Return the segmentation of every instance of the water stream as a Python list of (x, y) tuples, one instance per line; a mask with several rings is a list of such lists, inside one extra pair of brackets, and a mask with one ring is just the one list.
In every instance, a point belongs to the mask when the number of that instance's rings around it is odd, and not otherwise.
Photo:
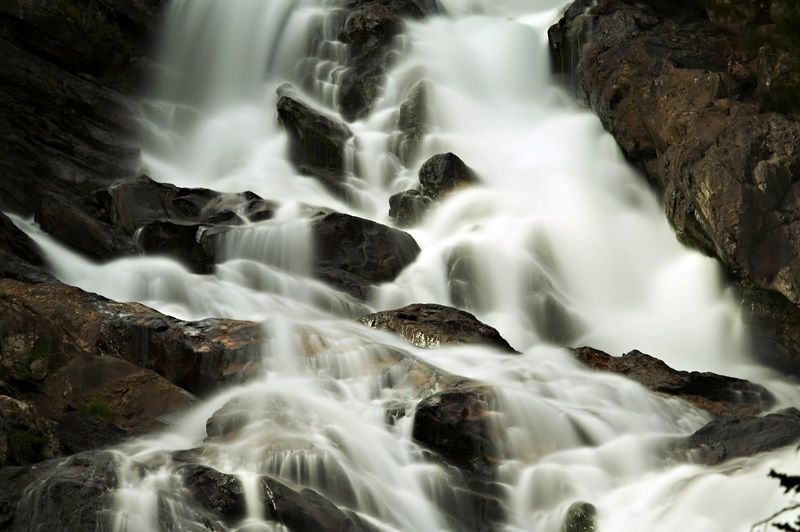
[[(121, 486), (116, 493), (115, 528), (120, 532), (159, 530), (166, 510), (176, 530), (201, 530), (171, 458), (173, 452), (192, 449), (206, 465), (240, 477), (248, 494), (248, 516), (237, 530), (282, 530), (261, 519), (255, 477), (265, 473), (296, 486), (311, 487), (380, 530), (419, 531), (466, 529), (447, 516), (467, 512), (471, 503), (450, 486), (445, 467), (428, 461), (410, 436), (413, 406), (429, 389), (408, 377), (408, 366), (416, 359), (427, 376), (439, 371), (479, 380), (499, 390), (495, 416), (504, 433), (497, 482), (508, 509), (504, 529), (558, 532), (569, 504), (584, 500), (598, 507), (599, 531), (740, 532), (786, 502), (766, 475), (770, 468), (787, 469), (792, 449), (711, 468), (683, 463), (665, 452), (669, 445), (705, 424), (711, 417), (681, 401), (653, 395), (629, 380), (582, 369), (559, 345), (589, 345), (617, 355), (638, 348), (680, 369), (710, 371), (748, 378), (770, 387), (784, 407), (800, 398), (793, 386), (752, 362), (737, 299), (724, 285), (718, 263), (680, 245), (664, 218), (657, 198), (622, 156), (595, 116), (580, 107), (551, 78), (545, 32), (565, 3), (560, 0), (445, 0), (444, 14), (409, 23), (383, 93), (368, 118), (350, 125), (355, 133), (350, 180), (359, 201), (346, 205), (313, 179), (297, 175), (287, 157), (287, 139), (275, 119), (276, 91), (285, 82), (317, 108), (336, 116), (337, 82), (347, 57), (332, 31), (335, 0), (174, 0), (162, 38), (164, 79), (143, 104), (144, 164), (156, 181), (234, 192), (249, 190), (283, 204), (275, 219), (234, 230), (224, 241), (225, 260), (212, 275), (199, 276), (166, 258), (140, 257), (97, 266), (61, 247), (27, 221), (15, 219), (43, 248), (56, 275), (64, 281), (120, 301), (139, 301), (181, 319), (222, 317), (263, 321), (265, 369), (260, 378), (204, 401), (164, 432), (119, 447)], [(393, 282), (376, 288), (366, 304), (310, 278), (313, 247), (301, 205), (320, 205), (388, 224), (388, 196), (411, 187), (422, 161), (445, 150), (456, 153), (481, 176), (482, 185), (454, 193), (410, 231), (423, 249), (418, 259)], [(421, 350), (352, 322), (362, 314), (420, 301), (463, 307), (495, 327), (523, 356), (509, 356), (479, 346)], [(399, 106), (410, 84), (426, 79), (430, 130), (413, 164), (404, 167), (392, 152)], [(207, 438), (206, 421), (222, 407), (242, 423), (226, 438)], [(389, 425), (386, 410), (398, 406), (408, 415)]]

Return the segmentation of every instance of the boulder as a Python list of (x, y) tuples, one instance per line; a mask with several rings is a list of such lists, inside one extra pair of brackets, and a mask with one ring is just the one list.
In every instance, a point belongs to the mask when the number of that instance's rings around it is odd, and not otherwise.
[(595, 506), (589, 503), (583, 502), (577, 502), (570, 505), (567, 511), (562, 529), (562, 532), (593, 532), (597, 531), (596, 518), (597, 511)]
[(479, 179), (476, 173), (470, 168), (457, 156), (452, 153), (445, 153), (436, 155), (427, 160), (420, 169), (419, 176), (422, 194), (435, 201), (439, 200), (447, 194), (460, 188), (478, 183)]
[(429, 128), (427, 123), (428, 117), (427, 109), (429, 88), (426, 81), (420, 80), (410, 86), (403, 101), (400, 106), (397, 126), (400, 133), (400, 137), (396, 151), (402, 163), (407, 167), (413, 163), (420, 145)]
[(499, 429), (491, 420), (491, 404), (495, 397), (495, 393), (491, 388), (483, 386), (456, 388), (434, 394), (422, 400), (417, 406), (414, 417), (412, 437), (421, 445), (435, 452), (449, 462), (467, 471), (488, 477), (492, 475), (498, 452)]
[(420, 222), (424, 215), (433, 203), (431, 199), (418, 190), (409, 190), (395, 194), (389, 198), (389, 203), (390, 207), (389, 212), (389, 216), (398, 226), (405, 227), (416, 225)]
[(311, 219), (315, 256), (315, 273), (319, 278), (359, 299), (367, 299), (371, 285), (393, 281), (402, 270), (413, 262), (421, 250), (412, 236), (402, 231), (368, 220), (340, 213), (322, 213)]
[(418, 19), (439, 9), (436, 1), (420, 0), (348, 0), (342, 6), (343, 14), (339, 40), (349, 46), (349, 67), (341, 81), (339, 96), (339, 107), (342, 114), (349, 122), (367, 116), (382, 87), (387, 70), (391, 66), (394, 38), (402, 32), (404, 26), (403, 19)]
[(29, 236), (19, 229), (15, 225), (6, 215), (0, 212), (0, 278), (9, 278), (23, 281), (40, 282), (53, 279), (44, 269), (44, 259), (38, 246)]
[(763, 54), (749, 50), (727, 29), (716, 26), (697, 2), (593, 2), (578, 0), (549, 32), (554, 64), (595, 111), (630, 160), (640, 168), (660, 190), (667, 214), (681, 240), (721, 260), (738, 284), (744, 298), (745, 316), (754, 327), (755, 350), (765, 361), (792, 372), (800, 372), (800, 268), (794, 258), (800, 251), (800, 197), (795, 177), (800, 171), (800, 124), (793, 118), (770, 112), (766, 88), (772, 75)]
[(620, 357), (615, 357), (588, 347), (571, 350), (576, 359), (592, 369), (612, 372), (631, 378), (654, 392), (681, 398), (716, 416), (738, 416), (759, 414), (774, 404), (775, 400), (772, 394), (762, 386), (748, 381), (707, 372), (691, 372), (674, 370), (660, 360), (638, 351), (632, 351)]
[(277, 104), (279, 121), (289, 136), (289, 157), (299, 172), (315, 177), (334, 193), (340, 195), (344, 194), (345, 168), (345, 143), (354, 136), (347, 126), (310, 108), (305, 104), (288, 96), (281, 96)]
[(359, 322), (376, 329), (387, 330), (395, 333), (408, 343), (423, 348), (436, 348), (444, 345), (475, 344), (487, 345), (508, 353), (517, 353), (499, 333), (496, 329), (479, 321), (474, 315), (461, 310), (436, 304), (414, 304), (399, 309), (379, 312), (362, 317)]
[(761, 417), (750, 416), (740, 417), (724, 417), (712, 421), (693, 434), (688, 440), (686, 445), (694, 459), (704, 464), (715, 464), (731, 459), (751, 456), (797, 443), (800, 439), (800, 411), (795, 408), (790, 408)]

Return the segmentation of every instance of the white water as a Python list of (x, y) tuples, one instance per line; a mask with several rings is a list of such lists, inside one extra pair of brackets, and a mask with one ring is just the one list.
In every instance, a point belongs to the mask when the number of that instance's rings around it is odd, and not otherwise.
[[(336, 83), (344, 57), (326, 16), (336, 2), (288, 0), (178, 0), (173, 3), (164, 38), (165, 81), (146, 104), (144, 162), (157, 180), (234, 192), (249, 190), (285, 204), (275, 220), (236, 231), (223, 243), (226, 260), (212, 276), (195, 276), (167, 258), (135, 258), (95, 266), (63, 249), (28, 223), (17, 220), (44, 247), (56, 276), (67, 282), (118, 300), (137, 300), (180, 318), (226, 317), (264, 321), (269, 339), (266, 372), (259, 379), (203, 402), (165, 433), (124, 445), (115, 524), (120, 532), (158, 529), (160, 497), (180, 529), (198, 530), (169, 457), (173, 451), (200, 448), (204, 464), (239, 476), (248, 488), (249, 519), (239, 529), (280, 529), (259, 521), (254, 476), (265, 473), (295, 485), (311, 487), (383, 530), (426, 531), (455, 529), (439, 506), (442, 500), (463, 513), (470, 505), (453, 493), (443, 467), (425, 461), (410, 436), (413, 405), (446, 377), (432, 368), (482, 381), (499, 389), (496, 418), (504, 433), (498, 479), (507, 498), (507, 530), (558, 531), (569, 504), (581, 500), (597, 505), (600, 531), (741, 532), (786, 503), (765, 473), (772, 467), (785, 470), (794, 453), (787, 450), (710, 469), (666, 459), (668, 445), (703, 425), (710, 417), (682, 402), (653, 395), (627, 379), (582, 370), (558, 345), (590, 345), (617, 354), (639, 348), (680, 369), (707, 370), (750, 378), (766, 384), (787, 405), (799, 398), (793, 387), (752, 364), (736, 300), (722, 285), (718, 264), (678, 245), (651, 191), (627, 165), (595, 117), (578, 106), (550, 80), (545, 31), (563, 3), (557, 0), (444, 0), (447, 15), (410, 24), (383, 95), (368, 118), (351, 126), (356, 135), (352, 184), (360, 193), (359, 207), (343, 205), (314, 180), (296, 175), (287, 158), (287, 140), (275, 121), (276, 88), (288, 80), (314, 106), (335, 114)], [(483, 185), (454, 194), (411, 231), (424, 251), (396, 281), (377, 288), (367, 306), (309, 278), (312, 248), (299, 204), (322, 205), (388, 223), (388, 196), (413, 185), (419, 165), (430, 155), (444, 151), (457, 153), (482, 176)], [(464, 307), (497, 328), (524, 355), (511, 357), (478, 346), (421, 351), (351, 322), (360, 314), (414, 302), (433, 302)], [(431, 128), (414, 167), (405, 169), (389, 151), (399, 106), (408, 85), (427, 79)], [(225, 404), (248, 419), (241, 430), (226, 441), (206, 439), (206, 421)], [(386, 409), (399, 407), (409, 414), (392, 426), (386, 424)]]

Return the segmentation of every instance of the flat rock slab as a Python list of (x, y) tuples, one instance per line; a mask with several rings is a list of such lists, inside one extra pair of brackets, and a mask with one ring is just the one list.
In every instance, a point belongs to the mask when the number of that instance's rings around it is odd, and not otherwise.
[(601, 351), (586, 347), (572, 350), (573, 355), (581, 362), (591, 368), (616, 373), (633, 379), (652, 391), (681, 398), (716, 416), (738, 416), (759, 414), (774, 403), (774, 398), (770, 392), (763, 387), (745, 380), (709, 373), (690, 372), (675, 370), (656, 358), (638, 351), (633, 351), (620, 357), (615, 357)]
[(394, 332), (411, 345), (424, 348), (435, 348), (443, 345), (474, 344), (483, 344), (494, 347), (504, 352), (517, 353), (500, 334), (496, 329), (479, 321), (474, 315), (461, 310), (436, 304), (414, 304), (400, 309), (379, 312), (362, 317), (358, 321), (373, 328)]

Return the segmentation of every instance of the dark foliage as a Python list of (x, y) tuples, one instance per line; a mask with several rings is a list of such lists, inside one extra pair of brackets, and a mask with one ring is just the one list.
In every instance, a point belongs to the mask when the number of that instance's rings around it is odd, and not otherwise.
[[(794, 523), (782, 522), (774, 522), (772, 521), (791, 511), (795, 511), (800, 509), (800, 504), (794, 504), (782, 509), (769, 517), (755, 524), (750, 530), (754, 530), (765, 525), (769, 524), (776, 529), (786, 532), (800, 532), (800, 515), (797, 516)], [(785, 493), (789, 493), (800, 494), (800, 476), (794, 475), (788, 475), (771, 470), (768, 476), (778, 480)]]

